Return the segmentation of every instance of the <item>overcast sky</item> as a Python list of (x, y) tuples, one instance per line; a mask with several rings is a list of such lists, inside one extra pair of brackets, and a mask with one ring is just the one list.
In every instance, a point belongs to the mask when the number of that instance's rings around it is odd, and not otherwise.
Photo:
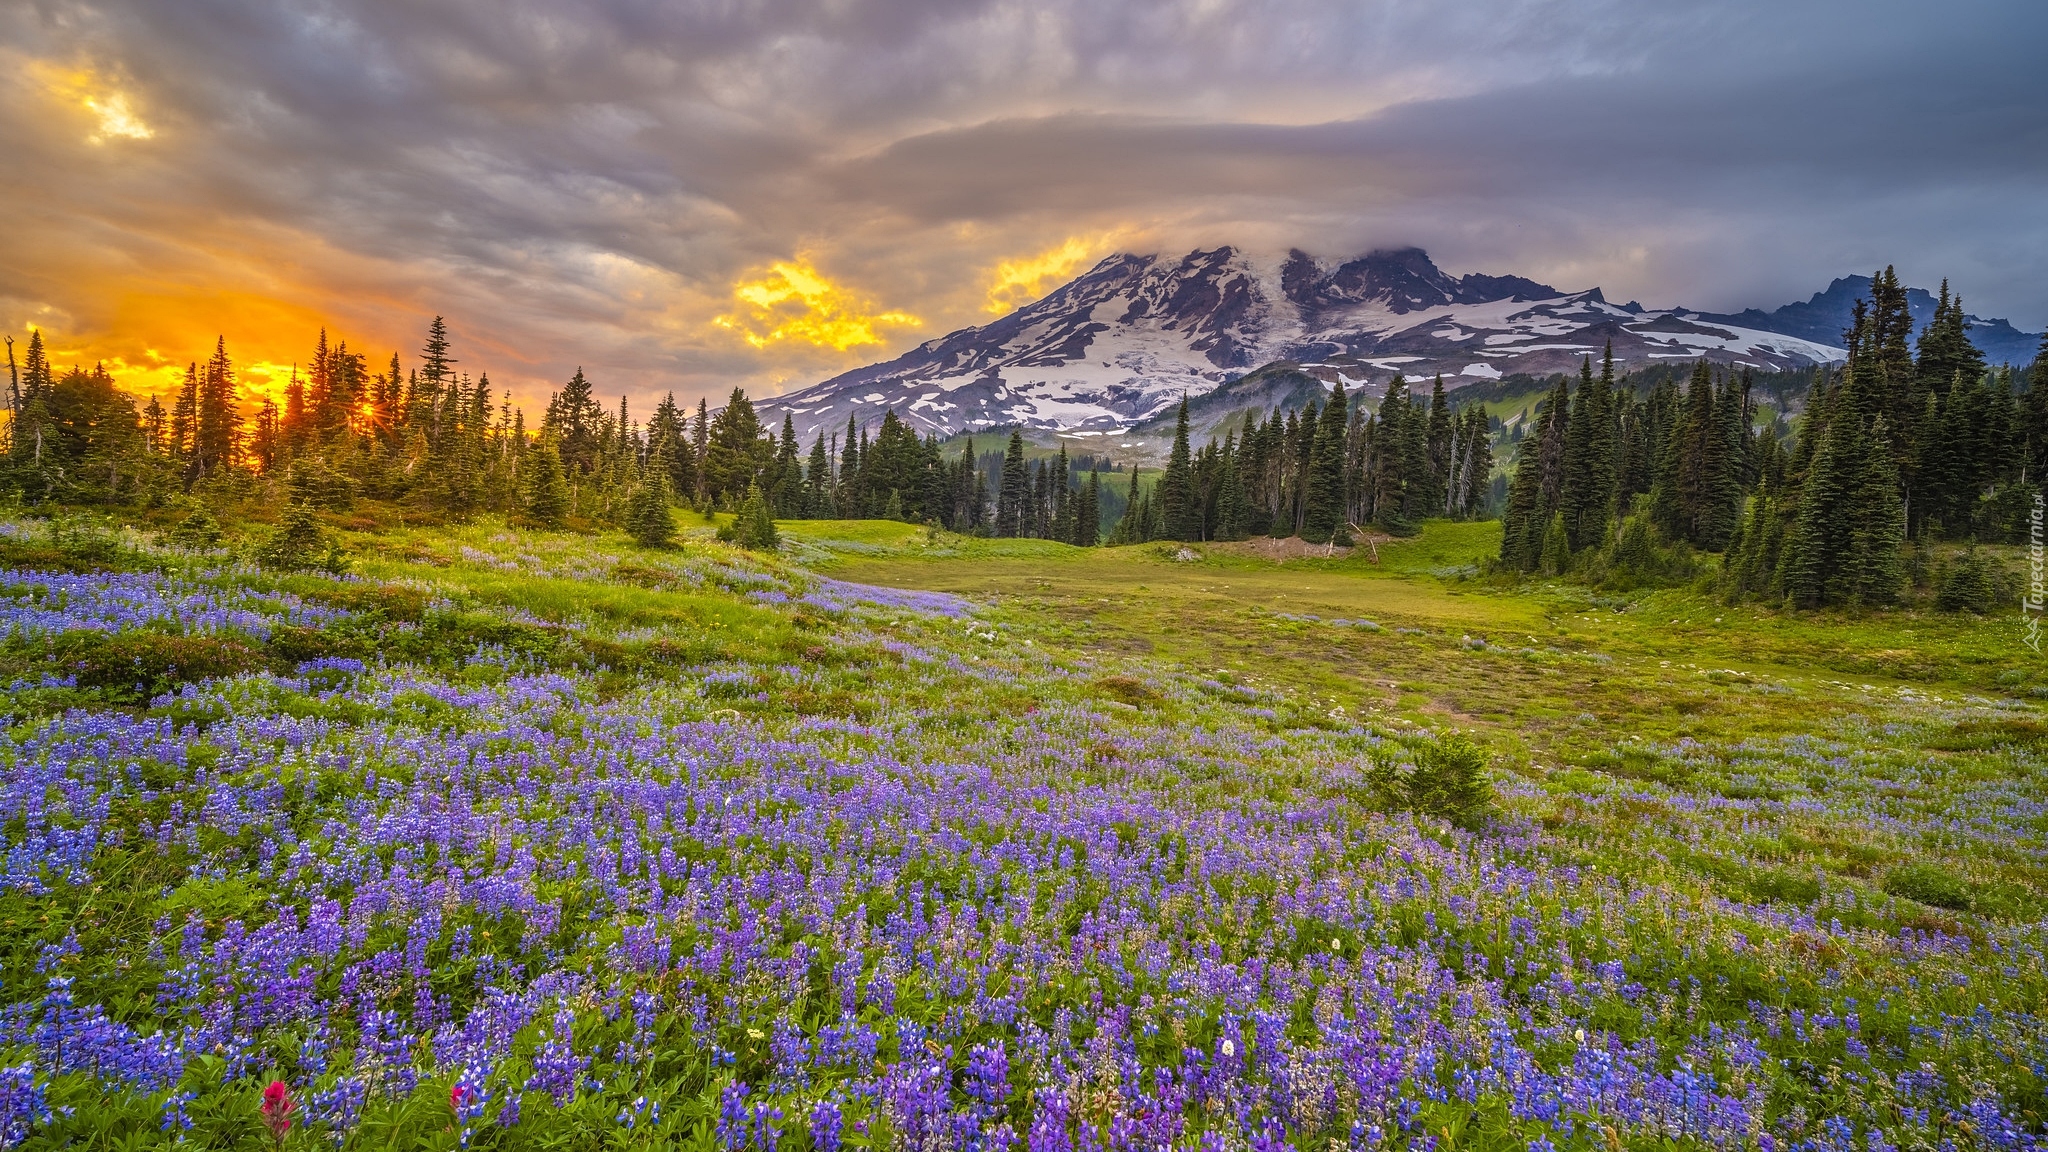
[(580, 363), (608, 395), (773, 393), (888, 355), (1042, 293), (1114, 249), (1182, 252), (1195, 245), (1298, 246), (1329, 258), (1392, 245), (1423, 245), (1449, 271), (1523, 274), (1564, 288), (1604, 287), (1612, 299), (1725, 310), (1781, 304), (1887, 262), (1926, 287), (1948, 275), (1973, 311), (2039, 330), (2048, 311), (2048, 3), (2002, 3), (1307, 0), (1010, 3), (948, 0), (0, 0), (0, 324), (43, 329), (62, 361), (107, 359), (130, 384), (150, 386), (224, 336), (254, 383), (306, 356), (322, 324), (381, 361), (396, 347), (410, 364), (429, 316), (447, 315), (463, 361), (532, 405)]

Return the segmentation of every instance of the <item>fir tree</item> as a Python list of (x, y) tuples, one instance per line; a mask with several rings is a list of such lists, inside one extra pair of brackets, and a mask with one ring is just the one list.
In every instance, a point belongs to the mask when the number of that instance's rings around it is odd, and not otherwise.
[(1230, 439), (1226, 437), (1221, 466), (1222, 472), (1218, 488), (1215, 540), (1237, 541), (1249, 538), (1250, 505), (1240, 473), (1239, 460), (1241, 453), (1233, 452)]
[(1100, 540), (1100, 508), (1101, 474), (1099, 469), (1090, 472), (1089, 478), (1077, 497), (1076, 534), (1071, 542), (1082, 547), (1094, 547)]
[(1346, 399), (1341, 382), (1333, 387), (1331, 395), (1316, 423), (1308, 468), (1304, 480), (1301, 538), (1308, 543), (1349, 543), (1343, 532), (1344, 493), (1343, 486), (1345, 434), (1347, 419)]
[(1154, 492), (1165, 526), (1165, 538), (1194, 541), (1200, 537), (1199, 514), (1190, 462), (1189, 423), (1188, 402), (1184, 393), (1178, 405), (1174, 438), (1166, 467)]
[(995, 534), (1000, 537), (1016, 537), (1023, 534), (1029, 498), (1029, 479), (1026, 467), (1025, 450), (1020, 430), (1012, 431), (1002, 465), (1001, 483), (999, 488)]
[(570, 506), (570, 495), (559, 450), (552, 435), (547, 433), (529, 455), (524, 506), (525, 515), (534, 522), (549, 528), (559, 528), (566, 520)]
[(234, 395), (234, 373), (221, 336), (200, 380), (193, 450), (187, 469), (187, 484), (233, 467), (240, 450), (242, 420)]
[(824, 519), (834, 518), (837, 514), (834, 504), (830, 459), (823, 434), (816, 434), (809, 456), (805, 482), (805, 514), (810, 517)]
[(751, 483), (729, 529), (731, 541), (744, 548), (757, 551), (776, 551), (779, 547), (779, 536), (767, 501), (758, 483)]
[(1567, 433), (1559, 504), (1571, 549), (1576, 552), (1601, 543), (1612, 512), (1614, 481), (1614, 422), (1612, 410), (1612, 364), (1610, 343), (1600, 376), (1593, 375), (1589, 357), (1582, 361), (1580, 383)]
[(645, 470), (642, 480), (629, 501), (626, 516), (626, 525), (629, 532), (643, 548), (665, 548), (671, 545), (677, 531), (670, 508), (670, 493), (666, 474), (663, 469), (650, 468)]
[(1870, 435), (1856, 489), (1853, 526), (1849, 538), (1851, 553), (1843, 567), (1854, 574), (1855, 582), (1849, 593), (1850, 603), (1883, 607), (1896, 602), (1904, 584), (1903, 556), (1904, 518), (1899, 481), (1885, 420), (1879, 416)]

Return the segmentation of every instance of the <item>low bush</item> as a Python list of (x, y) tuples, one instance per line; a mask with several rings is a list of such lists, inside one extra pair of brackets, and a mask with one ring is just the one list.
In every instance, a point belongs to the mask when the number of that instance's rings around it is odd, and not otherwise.
[(1882, 888), (1887, 894), (1934, 907), (1957, 911), (1970, 911), (1975, 903), (1971, 883), (1935, 863), (1915, 863), (1891, 870), (1884, 878)]
[(241, 641), (209, 636), (183, 636), (144, 632), (71, 632), (60, 635), (53, 646), (57, 664), (76, 678), (77, 687), (105, 689), (114, 698), (142, 702), (185, 683), (232, 675), (261, 666), (263, 656)]

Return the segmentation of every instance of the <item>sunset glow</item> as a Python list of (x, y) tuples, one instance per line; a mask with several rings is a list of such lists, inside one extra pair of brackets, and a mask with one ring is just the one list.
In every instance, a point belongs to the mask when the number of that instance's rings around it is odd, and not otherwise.
[(898, 310), (875, 311), (869, 301), (829, 280), (802, 257), (772, 264), (765, 276), (740, 282), (733, 289), (733, 297), (744, 306), (740, 311), (718, 317), (713, 323), (737, 333), (751, 346), (761, 350), (781, 342), (797, 342), (840, 351), (859, 346), (883, 343), (878, 327), (915, 327), (923, 323), (917, 317)]
[(1109, 250), (1110, 236), (1105, 234), (1093, 237), (1070, 237), (1057, 247), (1034, 256), (1000, 263), (992, 276), (983, 310), (989, 314), (1003, 315), (1044, 295), (1047, 291), (1076, 273), (1088, 261)]

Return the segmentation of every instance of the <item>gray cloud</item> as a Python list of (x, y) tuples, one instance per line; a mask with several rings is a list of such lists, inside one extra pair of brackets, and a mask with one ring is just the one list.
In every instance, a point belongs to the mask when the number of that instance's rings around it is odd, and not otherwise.
[[(1381, 243), (1422, 243), (1451, 268), (1514, 272), (1701, 308), (1778, 303), (1887, 260), (1919, 282), (1951, 275), (1978, 311), (2037, 325), (2048, 313), (2048, 228), (2038, 208), (2048, 166), (2048, 113), (2032, 77), (2048, 11), (2029, 3), (1622, 4), (1199, 0), (1141, 3), (860, 0), (664, 3), (649, 0), (33, 0), (0, 11), (0, 150), (0, 209), (32, 236), (0, 250), (0, 320), (73, 324), (82, 343), (116, 344), (126, 298), (225, 291), (271, 297), (366, 338), (409, 346), (424, 315), (445, 311), (493, 374), (536, 392), (582, 362), (610, 389), (720, 393), (732, 383), (792, 386), (894, 349), (750, 348), (713, 324), (740, 277), (801, 252), (859, 295), (927, 320), (909, 341), (973, 320), (992, 266), (1078, 236), (1113, 231), (1133, 243), (1253, 242), (1340, 253)], [(91, 146), (36, 68), (86, 70), (132, 94), (156, 138)]]

